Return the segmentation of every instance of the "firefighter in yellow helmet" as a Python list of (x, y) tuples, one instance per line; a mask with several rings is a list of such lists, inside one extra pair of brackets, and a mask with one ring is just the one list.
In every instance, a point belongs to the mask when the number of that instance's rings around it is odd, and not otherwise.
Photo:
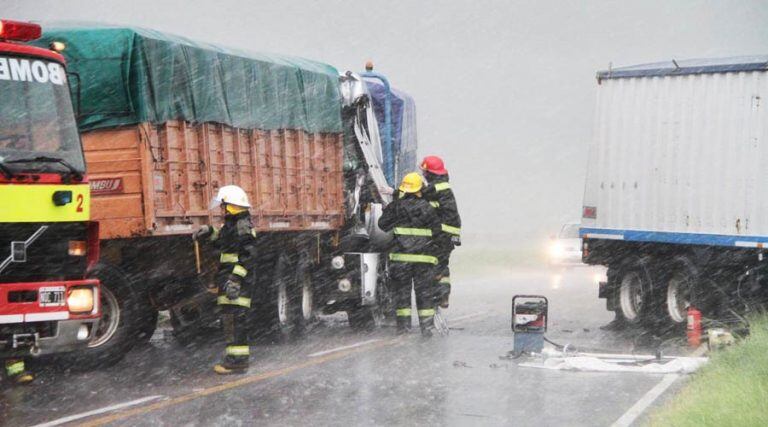
[(206, 225), (194, 234), (193, 238), (199, 241), (208, 239), (218, 251), (220, 263), (216, 278), (218, 289), (217, 301), (221, 308), (221, 321), (225, 336), (226, 346), (221, 362), (214, 366), (214, 371), (221, 375), (245, 372), (249, 365), (249, 347), (247, 339), (248, 335), (246, 327), (247, 315), (251, 306), (251, 293), (255, 283), (256, 234), (253, 228), (249, 211), (251, 206), (245, 191), (237, 186), (230, 185), (221, 187), (211, 204), (211, 210), (220, 206), (224, 214), (224, 225), (219, 229)]
[(416, 301), (420, 326), (423, 336), (431, 336), (434, 328), (435, 300), (435, 270), (438, 263), (433, 242), (433, 236), (440, 232), (440, 220), (434, 208), (422, 197), (423, 181), (419, 173), (410, 173), (405, 176), (393, 201), (384, 210), (378, 224), (383, 231), (394, 231), (393, 245), (389, 254), (389, 271), (396, 308), (397, 328), (399, 333), (409, 332), (411, 320), (411, 288), (415, 289)]

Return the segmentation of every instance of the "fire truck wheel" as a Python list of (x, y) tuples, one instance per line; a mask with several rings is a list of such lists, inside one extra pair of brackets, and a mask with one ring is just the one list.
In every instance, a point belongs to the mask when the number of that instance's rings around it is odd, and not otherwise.
[(98, 264), (90, 273), (90, 277), (97, 277), (101, 283), (101, 290), (100, 299), (102, 316), (97, 329), (87, 349), (63, 356), (69, 361), (71, 366), (81, 370), (85, 370), (111, 366), (119, 362), (136, 343), (143, 330), (149, 332), (152, 317), (145, 306), (140, 306), (138, 296), (133, 290), (127, 276), (118, 268), (105, 264)]

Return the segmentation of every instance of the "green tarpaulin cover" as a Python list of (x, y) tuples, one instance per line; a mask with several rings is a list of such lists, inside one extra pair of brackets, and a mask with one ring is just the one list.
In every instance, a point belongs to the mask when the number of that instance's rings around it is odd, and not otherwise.
[(47, 47), (51, 41), (63, 41), (67, 46), (63, 53), (68, 62), (68, 72), (78, 74), (69, 78), (74, 100), (80, 99), (77, 109), (81, 131), (147, 122), (158, 124), (169, 120), (180, 119), (193, 122), (217, 122), (240, 128), (269, 130), (286, 128), (301, 129), (311, 132), (341, 132), (340, 99), (337, 70), (329, 65), (299, 58), (245, 52), (197, 42), (181, 37), (139, 28), (89, 26), (49, 29), (36, 44)]

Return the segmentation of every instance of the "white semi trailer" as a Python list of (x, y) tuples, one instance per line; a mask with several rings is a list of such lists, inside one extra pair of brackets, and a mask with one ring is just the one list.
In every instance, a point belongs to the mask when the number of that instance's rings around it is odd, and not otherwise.
[(768, 199), (764, 190), (768, 180), (768, 56), (708, 60), (671, 61), (609, 70), (597, 73), (597, 99), (594, 134), (590, 150), (582, 214), (583, 262), (608, 267), (607, 282), (601, 283), (598, 296), (607, 300), (607, 310), (615, 311), (620, 319), (632, 324), (675, 326), (685, 324), (689, 305), (701, 310), (705, 317), (717, 318), (745, 312), (764, 301), (768, 279), (765, 252), (768, 242)]

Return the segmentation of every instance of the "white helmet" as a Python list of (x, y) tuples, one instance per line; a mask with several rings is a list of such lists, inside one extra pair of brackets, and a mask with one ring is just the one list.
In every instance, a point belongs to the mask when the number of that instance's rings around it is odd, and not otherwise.
[(229, 204), (245, 208), (250, 208), (251, 206), (246, 192), (238, 186), (232, 185), (225, 185), (227, 186), (220, 187), (217, 194), (211, 202), (210, 209), (214, 209), (218, 207), (223, 203)]

